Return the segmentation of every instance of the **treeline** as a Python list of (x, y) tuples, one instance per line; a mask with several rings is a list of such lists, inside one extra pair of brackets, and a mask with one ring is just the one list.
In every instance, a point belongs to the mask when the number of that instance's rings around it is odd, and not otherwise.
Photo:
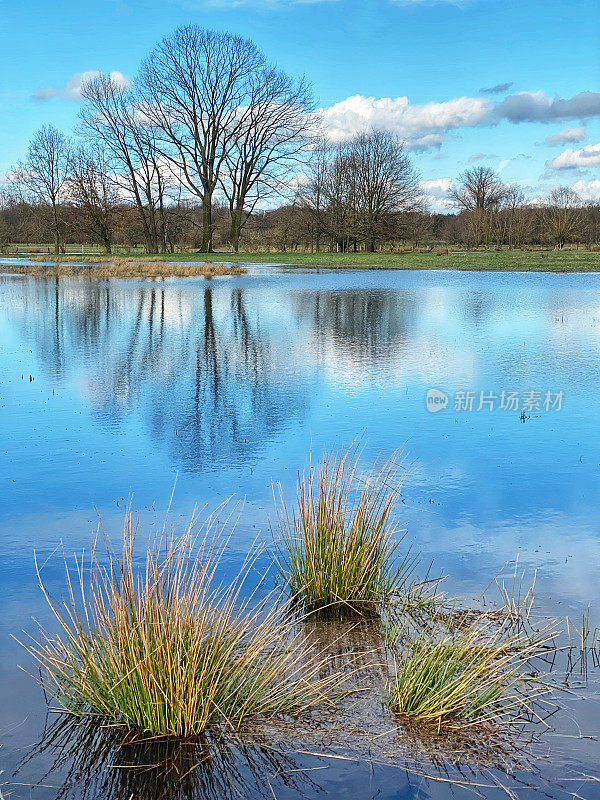
[(187, 25), (161, 41), (143, 62), (133, 86), (117, 73), (95, 77), (81, 88), (84, 104), (74, 140), (49, 124), (38, 131), (30, 143), (24, 161), (10, 173), (10, 180), (0, 194), (0, 245), (52, 242), (57, 254), (69, 243), (94, 243), (110, 253), (115, 246), (155, 253), (183, 250), (244, 249), (369, 250), (432, 246), (436, 243), (480, 247), (594, 244), (600, 239), (598, 206), (585, 206), (572, 190), (560, 187), (534, 207), (517, 188), (503, 184), (492, 170), (480, 167), (465, 172), (448, 198), (457, 214), (430, 214), (422, 197), (419, 180), (402, 140), (389, 131), (373, 130), (336, 144), (325, 139), (310, 88), (303, 78), (292, 78), (271, 64), (251, 40)]
[[(376, 250), (431, 249), (435, 247), (488, 248), (562, 247), (569, 245), (595, 248), (600, 245), (600, 206), (578, 203), (568, 207), (523, 205), (513, 209), (464, 210), (457, 213), (433, 214), (420, 210), (390, 214), (379, 229), (375, 244)], [(247, 251), (342, 251), (372, 249), (374, 239), (364, 237), (362, 221), (355, 228), (340, 229), (338, 215), (306, 204), (301, 196), (275, 209), (250, 213), (242, 230), (240, 247)], [(65, 203), (56, 210), (61, 226), (61, 250), (67, 245), (102, 245), (107, 253), (114, 249), (153, 252), (146, 246), (145, 233), (135, 207), (125, 202), (112, 207), (109, 245), (95, 231), (85, 210), (73, 203)], [(0, 209), (0, 250), (7, 251), (11, 245), (37, 245), (51, 241), (48, 228), (49, 209), (42, 204), (27, 202), (9, 193), (3, 196)], [(156, 252), (200, 251), (202, 247), (202, 210), (200, 205), (171, 203), (164, 208), (160, 229), (164, 238)], [(223, 203), (212, 206), (212, 244), (215, 250), (231, 250), (229, 210)]]

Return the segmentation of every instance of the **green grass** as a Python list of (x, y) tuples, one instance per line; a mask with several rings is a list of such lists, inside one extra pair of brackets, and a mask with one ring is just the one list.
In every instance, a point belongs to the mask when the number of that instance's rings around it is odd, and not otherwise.
[[(410, 251), (404, 252), (351, 253), (247, 252), (236, 254), (223, 251), (210, 254), (184, 252), (157, 256), (155, 258), (170, 261), (190, 261), (248, 263), (262, 264), (277, 263), (291, 267), (361, 269), (440, 269), (486, 271), (524, 271), (577, 272), (600, 271), (600, 253), (586, 250), (517, 250), (457, 251), (450, 250), (448, 254), (424, 253)], [(133, 257), (142, 255), (138, 252), (118, 254)], [(77, 248), (73, 247), (71, 253), (76, 252)]]
[[(497, 724), (504, 721), (521, 719), (531, 711), (536, 701), (549, 691), (542, 680), (537, 679), (528, 662), (542, 650), (545, 643), (544, 635), (532, 638), (523, 632), (507, 634), (503, 626), (495, 627), (494, 623), (483, 615), (459, 633), (441, 633), (437, 631), (423, 631), (403, 644), (389, 698), (390, 707), (396, 712), (420, 721), (435, 724), (439, 729), (443, 725), (463, 727), (474, 724)], [(550, 637), (551, 631), (546, 629), (545, 634)]]
[[(316, 649), (289, 612), (288, 604), (271, 594), (259, 603), (252, 595), (245, 601), (240, 601), (248, 574), (255, 570), (255, 557), (248, 557), (237, 577), (223, 586), (215, 577), (231, 534), (225, 532), (230, 516), (223, 506), (197, 530), (195, 520), (180, 539), (164, 533), (147, 551), (145, 567), (140, 573), (134, 565), (135, 524), (127, 513), (121, 555), (109, 548), (102, 563), (93, 547), (90, 564), (76, 563), (74, 572), (66, 563), (66, 596), (61, 602), (51, 599), (40, 577), (40, 585), (54, 613), (60, 632), (57, 636), (40, 629), (40, 642), (34, 641), (26, 647), (40, 664), (43, 684), (63, 710), (77, 716), (95, 716), (143, 736), (197, 737), (212, 723), (236, 730), (248, 717), (268, 717), (334, 703), (349, 675), (331, 668), (327, 657)], [(216, 514), (228, 517), (226, 522), (218, 524)]]
[(399, 497), (402, 483), (397, 454), (380, 466), (365, 474), (359, 472), (359, 456), (353, 446), (332, 457), (325, 453), (321, 462), (314, 468), (311, 464), (298, 479), (295, 505), (290, 510), (279, 484), (277, 497), (278, 526), (275, 532), (275, 559), (281, 575), (293, 598), (311, 610), (341, 604), (354, 609), (363, 609), (385, 601), (402, 591), (412, 565), (406, 557), (398, 558), (398, 527), (392, 516)]

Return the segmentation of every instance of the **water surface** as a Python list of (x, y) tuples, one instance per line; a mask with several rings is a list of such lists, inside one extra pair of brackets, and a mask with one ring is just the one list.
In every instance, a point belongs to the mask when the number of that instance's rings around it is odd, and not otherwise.
[[(475, 597), (504, 564), (516, 560), (536, 578), (539, 610), (579, 619), (590, 604), (593, 624), (600, 625), (600, 428), (598, 389), (600, 370), (600, 274), (569, 274), (366, 271), (307, 273), (262, 270), (239, 277), (150, 281), (0, 275), (0, 551), (2, 582), (0, 589), (0, 757), (5, 778), (44, 730), (45, 704), (38, 688), (16, 665), (32, 666), (8, 634), (34, 630), (31, 616), (47, 619), (34, 574), (33, 549), (43, 563), (62, 539), (70, 552), (86, 547), (98, 513), (116, 536), (129, 491), (147, 529), (161, 523), (176, 478), (173, 518), (186, 520), (196, 503), (212, 506), (232, 494), (245, 498), (245, 509), (227, 560), (232, 570), (257, 536), (268, 536), (274, 479), (289, 493), (311, 447), (314, 453), (360, 439), (366, 463), (403, 445), (413, 466), (400, 515), (410, 541), (446, 580), (449, 591)], [(366, 768), (361, 762), (323, 762), (319, 775), (322, 791), (332, 797), (404, 797), (418, 792), (440, 796), (447, 791), (438, 783), (417, 789), (390, 767)], [(591, 771), (598, 752), (598, 737), (600, 707), (593, 675), (547, 745), (560, 763), (569, 758)], [(447, 408), (430, 414), (425, 396), (432, 387), (448, 396)], [(13, 786), (13, 797), (55, 797), (56, 789)], [(60, 593), (61, 565), (52, 557), (45, 568), (50, 588)], [(44, 768), (33, 759), (22, 782), (43, 783)], [(473, 410), (454, 409), (459, 392), (472, 392)], [(313, 796), (297, 786), (279, 787), (277, 797)], [(502, 393), (517, 392), (519, 408), (500, 409)], [(600, 784), (586, 784), (581, 793), (590, 798)], [(561, 407), (543, 407), (548, 391)], [(533, 391), (533, 406), (523, 410), (523, 400)]]

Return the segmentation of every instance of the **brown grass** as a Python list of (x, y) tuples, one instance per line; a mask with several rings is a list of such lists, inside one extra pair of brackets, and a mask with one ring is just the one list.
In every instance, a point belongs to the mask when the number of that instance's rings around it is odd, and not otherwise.
[[(48, 276), (81, 276), (95, 278), (159, 278), (201, 276), (207, 278), (225, 275), (239, 275), (248, 272), (244, 267), (219, 263), (186, 263), (166, 262), (156, 258), (124, 259), (116, 257), (110, 260), (84, 257), (78, 256), (77, 261), (69, 259), (65, 261), (49, 262), (47, 257), (37, 257), (33, 260), (40, 263), (21, 265), (11, 265), (11, 269), (28, 274), (34, 274)], [(89, 263), (80, 264), (83, 257)]]

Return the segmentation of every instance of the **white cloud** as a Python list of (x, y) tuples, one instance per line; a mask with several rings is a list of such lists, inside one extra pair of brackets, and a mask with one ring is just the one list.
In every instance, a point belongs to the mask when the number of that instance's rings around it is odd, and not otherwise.
[[(570, 98), (550, 97), (543, 91), (513, 93), (498, 104), (486, 97), (458, 97), (446, 101), (412, 104), (407, 97), (381, 98), (353, 95), (319, 112), (323, 131), (332, 141), (343, 141), (358, 133), (378, 128), (395, 132), (405, 141), (409, 149), (425, 151), (439, 148), (449, 131), (481, 125), (495, 125), (505, 120), (511, 123), (530, 122), (550, 122), (558, 120), (600, 116), (600, 93), (589, 91), (579, 92)], [(580, 128), (568, 127), (550, 139), (557, 141), (580, 141), (585, 132)]]
[[(32, 97), (37, 100), (47, 100), (55, 97), (64, 98), (81, 101), (82, 97), (81, 91), (84, 84), (103, 74), (98, 70), (90, 70), (79, 73), (76, 73), (69, 79), (64, 87), (59, 87), (49, 86), (36, 89)], [(111, 71), (108, 76), (120, 87), (127, 88), (131, 83), (128, 77), (118, 71)]]
[(571, 187), (579, 196), (584, 202), (600, 202), (600, 179), (585, 180), (577, 180)]
[(600, 143), (587, 145), (579, 149), (573, 148), (568, 148), (547, 163), (547, 167), (554, 170), (583, 169), (600, 165)]
[(450, 177), (436, 178), (438, 179), (424, 180), (419, 181), (419, 187), (423, 195), (425, 202), (432, 212), (447, 213), (451, 207), (448, 197), (449, 193), (454, 189), (454, 183)]
[(381, 129), (393, 131), (403, 138), (411, 149), (420, 150), (431, 149), (441, 146), (444, 132), (456, 128), (480, 124), (491, 114), (493, 107), (489, 100), (481, 98), (461, 97), (442, 102), (432, 102), (424, 104), (411, 105), (407, 97), (389, 98), (379, 98), (354, 95), (327, 108), (321, 110), (322, 125), (327, 136), (334, 141), (343, 141), (358, 133), (374, 129)]
[(581, 142), (587, 137), (584, 128), (568, 126), (556, 133), (547, 137), (545, 143), (549, 146), (553, 146), (565, 144), (572, 142)]

